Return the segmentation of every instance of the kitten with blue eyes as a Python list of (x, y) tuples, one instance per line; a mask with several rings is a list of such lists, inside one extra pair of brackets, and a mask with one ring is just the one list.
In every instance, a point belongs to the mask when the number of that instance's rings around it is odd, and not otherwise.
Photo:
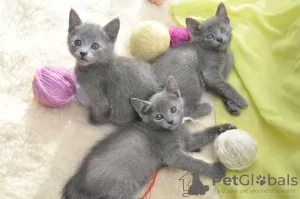
[(188, 44), (178, 46), (170, 49), (159, 57), (153, 65), (154, 71), (158, 79), (159, 83), (164, 84), (167, 78), (171, 75), (175, 77), (182, 92), (182, 95), (186, 103), (186, 115), (195, 118), (211, 113), (211, 106), (205, 103), (199, 103), (199, 99), (205, 89), (221, 97), (222, 101), (229, 112), (234, 115), (239, 115), (242, 108), (246, 108), (248, 105), (247, 101), (225, 80), (232, 69), (234, 61), (229, 48), (232, 36), (232, 30), (226, 9), (223, 3), (220, 3), (216, 12), (216, 16), (210, 18), (202, 22), (196, 20), (191, 18), (186, 18), (186, 24), (192, 37), (192, 42)]
[(151, 178), (154, 173), (162, 166), (168, 166), (185, 170), (195, 173), (205, 175), (216, 178), (221, 178), (225, 176), (226, 170), (224, 166), (218, 162), (212, 163), (208, 163), (202, 160), (193, 158), (184, 151), (193, 151), (213, 141), (218, 135), (236, 127), (230, 124), (224, 124), (215, 126), (208, 128), (201, 132), (191, 133), (182, 121), (184, 114), (184, 102), (182, 98), (178, 87), (174, 78), (170, 77), (167, 82), (164, 90), (152, 96), (149, 101), (133, 98), (131, 100), (132, 105), (142, 119), (142, 120), (117, 131), (109, 135), (95, 145), (84, 159), (80, 167), (67, 183), (63, 190), (63, 199), (129, 199), (138, 198), (134, 196)]
[(71, 53), (76, 59), (75, 75), (78, 83), (88, 97), (90, 111), (90, 122), (98, 124), (105, 123), (110, 121), (121, 125), (130, 123), (138, 118), (136, 113), (130, 103), (130, 98), (134, 97), (138, 97), (142, 99), (147, 99), (159, 89), (149, 64), (130, 58), (121, 57), (114, 54), (114, 47), (120, 27), (120, 22), (118, 18), (114, 19), (103, 27), (90, 23), (83, 23), (77, 13), (72, 8), (69, 17), (68, 42), (69, 49)]

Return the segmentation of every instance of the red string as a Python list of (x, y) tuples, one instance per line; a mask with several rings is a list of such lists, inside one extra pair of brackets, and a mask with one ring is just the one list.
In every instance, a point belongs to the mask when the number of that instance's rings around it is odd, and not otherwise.
[(152, 180), (148, 188), (143, 196), (144, 197), (139, 198), (142, 199), (146, 199), (146, 197), (149, 193), (150, 195), (150, 199), (151, 197), (151, 191), (154, 185), (157, 175), (159, 171), (158, 169), (154, 174), (152, 178)]

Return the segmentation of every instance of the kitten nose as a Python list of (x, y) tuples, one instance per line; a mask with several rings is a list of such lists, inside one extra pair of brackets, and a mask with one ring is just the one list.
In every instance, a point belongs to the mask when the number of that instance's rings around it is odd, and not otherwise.
[(174, 122), (173, 118), (172, 120), (168, 121), (168, 124), (173, 124)]
[(216, 39), (218, 42), (223, 42), (223, 37), (220, 37)]
[(83, 57), (88, 54), (85, 52), (80, 52), (80, 55)]

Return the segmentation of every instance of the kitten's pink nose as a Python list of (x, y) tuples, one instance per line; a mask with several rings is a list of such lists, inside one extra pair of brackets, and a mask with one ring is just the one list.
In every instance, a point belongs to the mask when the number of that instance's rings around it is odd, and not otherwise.
[(85, 52), (80, 52), (80, 55), (83, 57), (87, 55), (87, 53)]

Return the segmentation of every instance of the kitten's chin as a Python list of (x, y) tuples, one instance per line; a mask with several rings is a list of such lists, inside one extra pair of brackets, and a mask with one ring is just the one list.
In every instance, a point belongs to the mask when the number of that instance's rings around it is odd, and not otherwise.
[(85, 67), (89, 65), (89, 62), (86, 60), (80, 59), (78, 60), (77, 61), (77, 65)]
[(218, 51), (223, 51), (227, 49), (228, 48), (228, 44), (226, 43), (222, 43), (218, 45), (217, 48)]
[(171, 125), (173, 126), (169, 126), (167, 129), (171, 131), (173, 131), (177, 129), (179, 125)]

